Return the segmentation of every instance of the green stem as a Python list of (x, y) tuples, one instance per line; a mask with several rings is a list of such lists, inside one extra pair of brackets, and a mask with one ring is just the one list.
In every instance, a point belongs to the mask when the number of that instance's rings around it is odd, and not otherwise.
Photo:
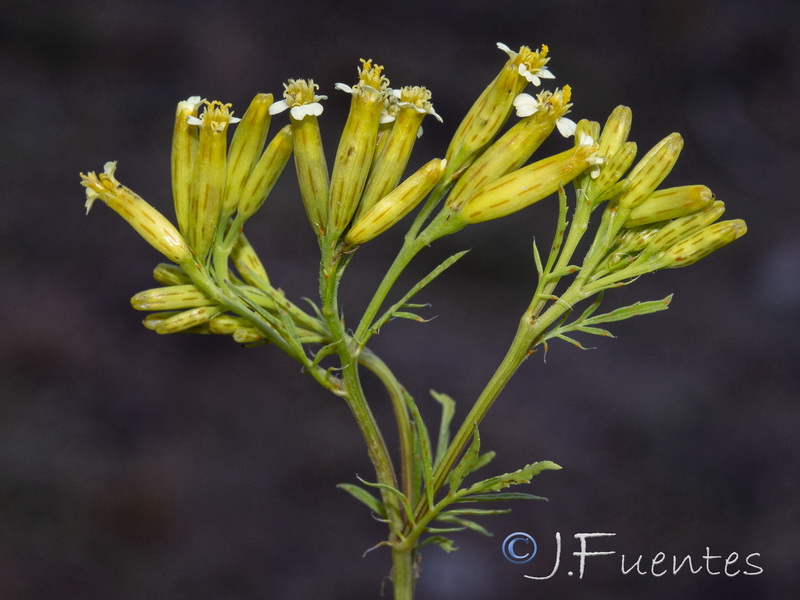
[[(375, 419), (365, 399), (358, 372), (359, 348), (345, 332), (344, 325), (340, 319), (339, 314), (337, 294), (343, 268), (341, 255), (337, 255), (333, 245), (323, 245), (322, 259), (320, 269), (320, 291), (322, 303), (322, 313), (328, 326), (333, 342), (337, 344), (337, 351), (340, 358), (343, 381), (343, 388), (340, 394), (344, 399), (351, 411), (366, 443), (369, 457), (375, 469), (378, 482), (397, 489), (397, 482), (394, 468), (385, 442)], [(403, 511), (396, 497), (389, 493), (382, 491), (383, 502), (387, 507), (388, 516), (397, 531), (402, 530), (404, 523)]]
[[(475, 403), (452, 440), (440, 464), (434, 474), (433, 480), (434, 490), (438, 490), (444, 483), (464, 450), (471, 441), (475, 426), (480, 424), (495, 401), (510, 379), (548, 328), (566, 312), (571, 311), (573, 305), (587, 296), (578, 286), (571, 286), (560, 299), (539, 317), (534, 312), (538, 303), (536, 297), (521, 319), (515, 336), (504, 358)], [(429, 508), (424, 501), (420, 500), (415, 508), (415, 519), (420, 522)]]
[(414, 562), (415, 557), (415, 553), (413, 549), (401, 549), (393, 548), (392, 553), (392, 561), (393, 565), (391, 574), (394, 590), (394, 600), (413, 600), (416, 577), (416, 570)]
[(413, 488), (414, 441), (405, 395), (406, 391), (385, 363), (370, 350), (364, 348), (359, 357), (360, 362), (378, 377), (388, 392), (393, 408), (398, 429), (401, 463), (401, 482), (403, 494), (413, 503), (415, 499), (416, 492)]

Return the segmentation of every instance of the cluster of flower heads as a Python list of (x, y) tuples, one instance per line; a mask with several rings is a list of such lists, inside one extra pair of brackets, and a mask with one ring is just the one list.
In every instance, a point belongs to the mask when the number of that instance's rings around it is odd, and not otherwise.
[[(367, 242), (394, 225), (431, 194), (442, 201), (443, 231), (448, 234), (464, 226), (512, 214), (550, 195), (573, 180), (582, 181), (583, 200), (596, 206), (607, 201), (605, 220), (612, 221), (613, 250), (596, 279), (631, 270), (631, 265), (664, 258), (668, 249), (685, 264), (745, 233), (744, 222), (738, 221), (707, 227), (721, 215), (721, 206), (703, 185), (655, 191), (676, 161), (683, 142), (676, 133), (664, 139), (628, 173), (636, 154), (636, 144), (627, 140), (631, 110), (618, 106), (602, 130), (597, 122), (569, 120), (572, 92), (569, 86), (530, 95), (524, 89), (555, 77), (548, 68), (548, 46), (535, 51), (523, 45), (517, 52), (500, 43), (496, 46), (509, 57), (493, 81), (488, 85), (460, 123), (443, 158), (431, 160), (411, 175), (402, 179), (425, 116), (442, 120), (432, 107), (430, 90), (418, 86), (391, 88), (381, 66), (362, 59), (355, 85), (336, 84), (336, 89), (350, 95), (350, 109), (335, 156), (333, 169), (328, 169), (319, 122), (326, 96), (317, 94), (318, 86), (310, 79), (290, 79), (284, 86), (283, 99), (276, 102), (271, 94), (257, 94), (240, 120), (232, 115), (230, 104), (193, 97), (177, 104), (172, 151), (172, 186), (177, 226), (115, 178), (116, 163), (106, 163), (105, 173), (81, 175), (87, 194), (87, 211), (97, 198), (118, 212), (152, 245), (176, 264), (227, 265), (231, 259), (243, 280), (254, 287), (267, 281), (265, 269), (241, 232), (244, 224), (263, 204), (291, 157), (294, 161), (301, 199), (310, 223), (323, 248), (344, 250)], [(575, 136), (572, 148), (528, 164), (529, 159), (555, 129), (565, 137)], [(287, 110), (290, 121), (267, 142), (270, 120)], [(513, 112), (520, 119), (502, 131)], [(237, 123), (234, 134), (228, 135), (229, 126)]]

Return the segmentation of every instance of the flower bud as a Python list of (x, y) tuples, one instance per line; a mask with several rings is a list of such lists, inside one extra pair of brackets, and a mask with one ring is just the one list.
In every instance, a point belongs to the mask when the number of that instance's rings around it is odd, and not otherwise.
[(226, 182), (223, 209), (223, 215), (225, 219), (234, 213), (240, 203), (242, 192), (251, 173), (263, 150), (270, 122), (269, 108), (273, 103), (273, 95), (261, 93), (254, 98), (238, 125), (232, 138), (228, 152)]
[(212, 245), (221, 214), (226, 177), (227, 128), (232, 121), (230, 105), (216, 101), (206, 102), (204, 111), (199, 118), (189, 119), (189, 123), (199, 126), (199, 142), (193, 173), (188, 226), (188, 243), (201, 259), (206, 257)]
[(273, 104), (270, 108), (270, 114), (274, 115), (289, 108), (293, 136), (294, 156), (298, 182), (303, 203), (307, 216), (314, 232), (318, 236), (323, 235), (327, 227), (329, 178), (317, 116), (322, 113), (323, 107), (319, 101), (327, 97), (314, 94), (318, 86), (311, 80), (298, 80), (290, 79), (285, 85), (284, 100)]
[(658, 233), (649, 240), (645, 251), (649, 255), (668, 248), (683, 239), (706, 227), (720, 218), (724, 212), (725, 208), (724, 203), (720, 201), (714, 201), (706, 208), (693, 214), (674, 219), (659, 229)]
[(240, 234), (232, 250), (230, 257), (242, 279), (252, 286), (260, 288), (264, 283), (269, 284), (269, 279), (262, 262), (244, 234)]
[[(221, 306), (201, 306), (184, 311), (164, 319), (160, 319), (154, 322), (151, 318), (149, 326), (148, 319), (145, 319), (145, 326), (152, 328), (159, 334), (170, 334), (182, 332), (202, 326), (217, 315), (225, 311), (225, 308)], [(198, 333), (208, 333), (208, 330), (202, 330)]]
[(293, 144), (291, 126), (287, 126), (280, 130), (268, 145), (261, 157), (255, 165), (246, 182), (243, 189), (238, 209), (239, 215), (245, 220), (249, 218), (259, 210), (274, 186), (278, 178), (283, 171), (291, 155)]
[(135, 310), (176, 310), (210, 305), (214, 302), (193, 284), (183, 284), (146, 290), (137, 294), (131, 298), (131, 304)]
[(233, 335), (235, 331), (244, 327), (252, 327), (251, 323), (242, 317), (226, 314), (222, 314), (215, 317), (208, 322), (210, 332), (214, 334), (227, 335)]
[(599, 138), (599, 148), (598, 153), (608, 160), (619, 151), (623, 144), (627, 141), (632, 121), (632, 113), (630, 108), (625, 106), (619, 105), (612, 112), (603, 128)]
[(683, 140), (679, 133), (672, 133), (658, 143), (640, 160), (627, 177), (632, 183), (631, 187), (619, 200), (620, 206), (624, 209), (633, 209), (644, 201), (660, 184), (673, 168), (683, 147)]
[(597, 178), (591, 181), (590, 186), (587, 193), (590, 197), (597, 196), (599, 203), (601, 197), (608, 198), (609, 194), (607, 192), (611, 186), (617, 184), (634, 161), (637, 150), (637, 146), (635, 142), (624, 142), (613, 155), (606, 155), (606, 161)]
[(107, 162), (104, 167), (104, 173), (98, 176), (93, 171), (85, 175), (81, 173), (81, 183), (86, 189), (86, 209), (88, 214), (95, 200), (100, 199), (121, 216), (150, 244), (173, 262), (178, 263), (191, 256), (191, 251), (177, 229), (158, 211), (134, 192), (119, 183), (115, 178), (116, 162)]
[(352, 88), (343, 84), (337, 84), (337, 88), (352, 94), (350, 111), (338, 147), (330, 184), (328, 219), (328, 230), (337, 236), (347, 228), (355, 213), (369, 173), (375, 149), (380, 117), (384, 106), (385, 92), (389, 82), (382, 74), (383, 67), (362, 59), (362, 66), (359, 70), (359, 82)]
[(709, 188), (703, 185), (689, 185), (677, 187), (667, 188), (653, 192), (645, 201), (632, 209), (624, 227), (634, 227), (673, 219), (694, 213), (707, 207), (714, 201), (714, 195)]
[(446, 167), (446, 161), (442, 159), (433, 159), (408, 178), (377, 203), (362, 217), (357, 221), (347, 234), (345, 241), (347, 245), (352, 246), (362, 244), (378, 236), (400, 220), (406, 215), (433, 189), (440, 179)]
[(164, 286), (182, 285), (191, 283), (190, 277), (185, 273), (181, 267), (170, 263), (160, 263), (153, 269), (153, 277), (156, 281)]
[(471, 199), (466, 202), (461, 212), (464, 219), (469, 223), (476, 223), (499, 218), (518, 211), (552, 194), (560, 187), (570, 182), (593, 164), (597, 145), (575, 147), (522, 168), (479, 188)]
[(198, 129), (189, 123), (189, 117), (197, 118), (197, 110), (202, 101), (199, 96), (194, 96), (178, 103), (174, 127), (171, 157), (171, 175), (174, 204), (179, 231), (185, 235), (188, 230), (192, 179), (198, 143)]
[(714, 223), (706, 227), (677, 243), (666, 251), (666, 255), (672, 261), (666, 268), (676, 268), (691, 265), (717, 250), (743, 236), (747, 230), (746, 224), (741, 218)]

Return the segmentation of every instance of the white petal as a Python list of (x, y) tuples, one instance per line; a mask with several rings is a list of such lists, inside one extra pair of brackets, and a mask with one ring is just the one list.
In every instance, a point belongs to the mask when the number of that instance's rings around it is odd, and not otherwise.
[(237, 123), (241, 121), (241, 118), (234, 117), (230, 117), (229, 120), (229, 124), (233, 124)]
[(382, 112), (378, 122), (381, 124), (386, 124), (395, 121), (396, 117), (385, 112)]
[(543, 67), (538, 70), (537, 74), (540, 78), (549, 79), (554, 79), (555, 75), (546, 68), (548, 67)]
[(568, 137), (574, 135), (576, 130), (577, 124), (570, 119), (565, 117), (562, 117), (556, 120), (556, 126), (563, 137)]
[(186, 120), (187, 124), (192, 125), (201, 126), (203, 123), (202, 119), (192, 115), (188, 115)]
[(292, 118), (298, 121), (310, 115), (315, 116), (319, 116), (323, 111), (323, 106), (319, 103), (316, 102), (292, 107), (290, 111)]
[(516, 109), (516, 115), (519, 117), (527, 117), (537, 112), (540, 107), (536, 98), (526, 93), (520, 93), (513, 101), (513, 105)]
[(502, 43), (498, 42), (497, 44), (497, 48), (505, 52), (509, 57), (513, 59), (516, 55), (517, 53), (513, 51), (506, 45)]
[(432, 104), (427, 113), (433, 116), (441, 123), (443, 123), (443, 120), (441, 116), (437, 114), (433, 108)]
[(280, 100), (282, 101), (275, 102), (269, 107), (268, 111), (270, 115), (278, 114), (285, 111), (289, 108), (286, 100)]
[(421, 137), (423, 133), (423, 129), (422, 126), (420, 126), (417, 132), (417, 133), (416, 137), (419, 138)]
[(350, 94), (354, 94), (353, 88), (343, 83), (336, 83), (334, 87), (336, 89)]
[(579, 141), (578, 145), (588, 147), (593, 146), (595, 142), (592, 137), (584, 132), (582, 132)]

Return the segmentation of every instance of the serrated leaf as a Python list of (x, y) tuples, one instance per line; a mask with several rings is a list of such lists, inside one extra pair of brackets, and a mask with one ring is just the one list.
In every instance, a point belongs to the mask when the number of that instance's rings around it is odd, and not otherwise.
[(448, 538), (441, 536), (436, 535), (427, 538), (419, 544), (418, 548), (428, 545), (434, 544), (440, 546), (445, 552), (449, 553), (458, 550), (453, 541)]
[(430, 390), (431, 395), (442, 407), (442, 413), (437, 444), (436, 454), (433, 465), (434, 469), (438, 467), (445, 455), (450, 442), (450, 425), (455, 412), (455, 401), (449, 396), (445, 394)]
[(387, 517), (385, 507), (381, 501), (366, 490), (356, 485), (347, 483), (342, 483), (337, 485), (338, 488), (342, 489), (350, 494), (356, 499), (366, 505), (373, 512), (384, 519)]
[(452, 471), (450, 477), (450, 495), (455, 494), (465, 477), (474, 470), (479, 458), (480, 442), (480, 437), (478, 431), (477, 424), (474, 428), (473, 438), (471, 443), (461, 460)]
[(488, 479), (474, 484), (466, 491), (465, 496), (475, 493), (479, 493), (494, 492), (512, 486), (530, 482), (532, 478), (544, 470), (557, 470), (562, 467), (550, 461), (540, 461), (528, 465), (515, 471), (494, 477)]

